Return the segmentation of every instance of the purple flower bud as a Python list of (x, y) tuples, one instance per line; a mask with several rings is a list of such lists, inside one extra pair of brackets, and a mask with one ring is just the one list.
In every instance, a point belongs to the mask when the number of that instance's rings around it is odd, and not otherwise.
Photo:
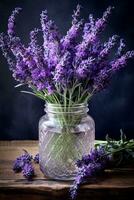
[(68, 52), (66, 52), (63, 57), (62, 57), (60, 61), (57, 65), (55, 69), (54, 81), (58, 83), (60, 82), (64, 84), (65, 83), (67, 83), (67, 79), (69, 79), (69, 77), (65, 75), (69, 74), (70, 76), (70, 72), (71, 62), (70, 64), (71, 58), (71, 54)]
[(11, 37), (13, 37), (15, 33), (14, 29), (15, 23), (15, 18), (18, 13), (19, 15), (19, 13), (21, 9), (22, 8), (15, 8), (15, 9), (12, 13), (8, 20), (8, 35)]
[(71, 48), (70, 47), (72, 48), (70, 49), (75, 48), (76, 43), (76, 39), (77, 39), (80, 33), (83, 22), (83, 20), (80, 20), (78, 19), (80, 14), (80, 7), (81, 9), (80, 5), (77, 5), (76, 12), (75, 10), (73, 16), (72, 14), (73, 19), (72, 21), (72, 25), (68, 32), (67, 31), (67, 35), (61, 39), (61, 48), (62, 46), (63, 50), (67, 50)]
[(37, 163), (39, 163), (39, 153), (37, 153), (34, 158), (34, 162)]
[(93, 86), (96, 91), (100, 91), (101, 90), (105, 87), (106, 87), (106, 86), (109, 82), (110, 77), (111, 75), (111, 71), (106, 68), (102, 69), (98, 74), (98, 75), (95, 76), (94, 79), (94, 85)]
[(127, 53), (123, 55), (119, 58), (117, 59), (113, 62), (112, 61), (111, 67), (112, 65), (112, 71), (114, 72), (118, 70), (126, 65), (128, 60), (129, 59), (134, 57), (134, 51), (128, 51)]
[(120, 43), (119, 47), (117, 51), (117, 55), (118, 57), (122, 56), (122, 55), (124, 51), (125, 46), (126, 46), (123, 39), (120, 39)]
[(15, 173), (20, 172), (21, 172), (23, 168), (26, 163), (30, 163), (32, 159), (32, 157), (28, 152), (24, 150), (25, 151), (24, 154), (20, 155), (22, 156), (17, 157), (13, 164), (13, 168), (14, 172), (17, 172)]
[(16, 174), (17, 173), (22, 171), (23, 163), (21, 159), (18, 158), (14, 161), (13, 166), (13, 170)]
[(16, 63), (15, 58), (10, 54), (12, 53), (10, 47), (9, 49), (10, 45), (10, 42), (11, 44), (9, 37), (5, 35), (2, 33), (0, 35), (0, 47), (2, 51), (3, 55), (7, 60), (8, 66), (9, 64), (9, 69), (13, 71), (15, 68)]
[(31, 179), (35, 176), (34, 169), (31, 163), (26, 163), (23, 168), (22, 172), (24, 177), (29, 180), (33, 180)]
[(99, 59), (102, 59), (103, 57), (103, 59), (107, 57), (110, 51), (116, 44), (117, 40), (119, 37), (120, 36), (115, 35), (113, 36), (110, 38), (109, 38), (108, 42), (104, 43), (104, 47), (101, 51), (99, 57)]
[(75, 24), (79, 23), (78, 22), (78, 19), (80, 15), (80, 12), (81, 6), (78, 4), (76, 8), (76, 10), (74, 10), (74, 14), (72, 16), (73, 20), (72, 21), (72, 25)]
[(90, 65), (93, 65), (94, 59), (93, 58), (89, 58), (86, 60), (82, 61), (76, 70), (76, 72), (78, 79), (81, 78), (85, 78), (90, 77), (91, 73), (92, 66)]
[(8, 25), (8, 29), (13, 29), (14, 27), (14, 23), (12, 22), (11, 21)]
[(70, 189), (71, 198), (74, 199), (76, 198), (77, 194), (77, 192), (81, 184), (85, 182), (91, 178), (96, 176), (102, 173), (106, 167), (109, 163), (109, 158), (107, 154), (106, 153), (105, 149), (103, 147), (99, 147), (99, 148), (92, 150), (89, 154), (82, 157), (82, 159), (77, 161), (76, 164), (78, 168), (77, 170), (78, 170), (76, 178), (71, 188)]

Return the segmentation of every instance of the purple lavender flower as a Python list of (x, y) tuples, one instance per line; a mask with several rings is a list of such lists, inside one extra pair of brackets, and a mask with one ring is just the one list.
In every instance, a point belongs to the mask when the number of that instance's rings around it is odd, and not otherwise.
[(23, 168), (26, 163), (30, 163), (32, 159), (32, 157), (25, 149), (24, 152), (21, 156), (17, 157), (13, 164), (13, 168), (14, 172), (21, 172)]
[(18, 158), (14, 161), (13, 166), (13, 170), (16, 174), (17, 173), (22, 171), (23, 163), (21, 159), (19, 158)]
[(114, 72), (118, 70), (126, 65), (128, 60), (129, 59), (134, 57), (134, 51), (128, 51), (127, 53), (123, 55), (119, 58), (117, 60), (113, 61), (111, 65), (112, 67), (112, 69), (110, 69)]
[(59, 45), (60, 39), (60, 35), (57, 27), (52, 20), (49, 20), (47, 15), (47, 11), (46, 10), (41, 13), (41, 23), (43, 35), (44, 43), (43, 45), (44, 49), (44, 56), (45, 60), (47, 60), (49, 68), (50, 67), (57, 64), (58, 60), (58, 54), (60, 53), (59, 51), (60, 43)]
[(21, 82), (22, 83), (28, 82), (27, 81), (27, 80), (29, 76), (30, 75), (27, 67), (22, 59), (18, 59), (16, 65), (16, 70), (14, 70), (13, 75), (13, 76), (16, 80)]
[(96, 34), (96, 35), (104, 30), (105, 27), (107, 23), (109, 16), (111, 13), (112, 9), (114, 9), (114, 7), (109, 6), (103, 14), (102, 18), (101, 18), (97, 20), (96, 20), (95, 24), (94, 31)]
[(87, 36), (93, 29), (95, 24), (95, 21), (92, 14), (90, 14), (89, 17), (89, 22), (84, 24), (83, 32), (83, 36), (82, 36), (85, 41)]
[(77, 168), (78, 167), (77, 171), (78, 170), (76, 178), (70, 190), (71, 198), (74, 199), (76, 198), (78, 189), (79, 189), (80, 185), (93, 177), (94, 177), (102, 173), (107, 166), (108, 166), (109, 162), (109, 157), (106, 152), (104, 148), (102, 147), (100, 147), (97, 149), (92, 150), (90, 154), (88, 155), (83, 156), (82, 159), (77, 161), (76, 164)]
[(94, 87), (96, 90), (97, 91), (101, 90), (105, 87), (106, 87), (109, 82), (112, 75), (114, 73), (124, 67), (127, 63), (128, 59), (133, 58), (134, 56), (134, 51), (128, 51), (127, 53), (123, 55), (119, 58), (118, 58), (109, 65), (109, 67), (107, 66), (101, 70), (98, 74), (94, 79)]
[(83, 20), (80, 20), (79, 22), (80, 8), (81, 8), (80, 5), (77, 5), (76, 12), (75, 10), (73, 16), (72, 14), (73, 19), (72, 21), (72, 25), (68, 32), (67, 32), (66, 36), (61, 39), (61, 44), (63, 49), (66, 50), (70, 49), (71, 47), (74, 48), (76, 44), (76, 40), (80, 33), (83, 22)]
[(80, 168), (84, 165), (88, 165), (91, 161), (91, 158), (89, 153), (88, 155), (81, 156), (83, 157), (79, 160), (77, 160), (76, 165), (79, 169)]
[(10, 42), (9, 49), (11, 50), (13, 54), (16, 58), (17, 61), (18, 57), (21, 57), (19, 56), (23, 57), (24, 56), (26, 52), (26, 48), (24, 46), (21, 42), (20, 38), (18, 37), (12, 37), (14, 38), (10, 38)]
[(120, 39), (120, 44), (117, 51), (117, 56), (119, 57), (124, 53), (124, 49), (126, 45), (125, 44), (123, 39)]
[(92, 150), (91, 150), (90, 154), (86, 155), (83, 155), (81, 159), (76, 162), (76, 166), (79, 168), (84, 167), (82, 166), (88, 165), (93, 162), (99, 162), (99, 160), (102, 156), (103, 158), (103, 160), (107, 161), (107, 158), (109, 157), (105, 156), (105, 152), (106, 153), (104, 148), (102, 147), (98, 148), (100, 149), (96, 149), (96, 148)]
[(36, 63), (37, 67), (44, 67), (44, 62), (43, 51), (42, 47), (38, 45), (37, 38), (37, 34), (42, 30), (38, 29), (35, 28), (34, 30), (30, 32), (30, 40), (29, 49), (32, 54), (34, 58), (34, 60)]
[(35, 175), (34, 169), (31, 163), (26, 163), (23, 168), (22, 172), (24, 177), (29, 180), (33, 180), (32, 179)]
[(19, 13), (21, 9), (22, 8), (15, 8), (15, 9), (12, 13), (9, 19), (8, 20), (8, 35), (11, 37), (13, 37), (15, 33), (14, 29), (15, 23), (15, 18), (18, 13), (19, 15)]
[(37, 163), (39, 163), (39, 153), (37, 153), (34, 158), (34, 162)]
[(76, 72), (78, 79), (81, 78), (85, 78), (90, 77), (93, 70), (92, 69), (92, 65), (95, 63), (93, 63), (95, 59), (94, 59), (91, 57), (90, 56), (87, 60), (83, 60), (80, 64), (76, 70)]
[[(75, 88), (76, 83), (81, 86), (81, 91), (86, 89), (87, 93), (82, 101), (87, 101), (87, 96), (102, 89), (108, 84), (113, 73), (126, 65), (129, 58), (133, 57), (133, 51), (130, 51), (124, 54), (124, 49), (125, 45), (123, 40), (121, 38), (119, 46), (113, 60), (111, 58), (110, 51), (117, 43), (118, 37), (115, 35), (109, 38), (108, 42), (102, 44), (101, 39), (101, 34), (107, 23), (113, 7), (108, 7), (101, 18), (95, 20), (92, 14), (89, 17), (89, 21), (84, 23), (80, 18), (80, 6), (78, 5), (72, 16), (72, 24), (66, 35), (62, 37), (57, 27), (54, 22), (48, 18), (47, 10), (42, 11), (40, 18), (41, 28), (36, 28), (30, 32), (30, 43), (26, 46), (22, 43), (20, 38), (15, 35), (15, 25), (16, 17), (21, 9), (17, 8), (13, 11), (8, 21), (8, 29), (7, 34), (0, 34), (0, 47), (5, 58), (6, 58), (12, 72), (14, 78), (18, 81), (29, 86), (34, 91), (35, 95), (52, 103), (54, 98), (51, 99), (52, 95), (56, 95), (56, 99), (62, 104), (64, 100), (58, 92), (64, 93), (64, 90)], [(43, 37), (43, 45), (39, 45), (38, 40), (38, 33), (41, 33)], [(71, 96), (71, 101), (76, 102), (76, 90), (71, 90), (75, 92)], [(80, 35), (82, 39), (80, 42)], [(81, 100), (81, 92), (80, 97)]]
[(24, 151), (24, 155), (23, 153), (20, 158), (22, 159), (20, 160), (23, 160), (25, 162), (30, 162), (32, 159), (32, 155), (30, 155), (26, 150), (22, 150)]
[(82, 167), (79, 169), (75, 180), (71, 188), (70, 189), (71, 198), (74, 199), (76, 199), (78, 190), (81, 184), (85, 182), (90, 178), (90, 179), (99, 174), (102, 173), (103, 169), (102, 165), (100, 164), (102, 163), (91, 163), (88, 165), (86, 165)]
[(115, 35), (113, 36), (110, 38), (109, 38), (108, 42), (104, 43), (104, 47), (101, 51), (99, 57), (100, 58), (102, 59), (103, 57), (103, 59), (106, 58), (110, 51), (115, 45), (117, 41), (117, 39), (120, 37), (116, 35)]
[(53, 94), (55, 90), (55, 87), (52, 83), (48, 82), (47, 86), (46, 84), (46, 88), (47, 90), (49, 95)]
[[(90, 45), (93, 45), (96, 41), (99, 33), (100, 34), (102, 32), (107, 22), (108, 17), (111, 13), (112, 7), (108, 7), (106, 11), (104, 13), (101, 19), (99, 19), (95, 22), (94, 22), (92, 17), (90, 15), (89, 21), (90, 19), (91, 29), (91, 31), (89, 28), (87, 32), (87, 28), (85, 33), (85, 29), (84, 27), (84, 32), (83, 41), (77, 46), (76, 47), (76, 61), (80, 59), (83, 59), (87, 57), (89, 53), (88, 48), (89, 50)], [(93, 25), (94, 23), (94, 27)]]
[(78, 4), (76, 8), (76, 10), (74, 10), (74, 12), (72, 16), (73, 20), (72, 21), (72, 25), (75, 24), (77, 24), (79, 22), (80, 12), (81, 6)]
[(68, 75), (66, 74), (70, 73), (71, 69), (71, 65), (70, 67), (71, 63), (70, 62), (71, 58), (71, 54), (68, 52), (67, 51), (65, 55), (64, 53), (64, 55), (61, 59), (59, 63), (57, 65), (55, 69), (54, 81), (57, 83), (67, 84), (68, 79), (67, 81), (68, 76), (64, 76), (66, 75), (64, 74)]
[(93, 86), (96, 91), (100, 91), (101, 90), (108, 85), (111, 75), (111, 71), (106, 68), (105, 68), (101, 70), (95, 78), (94, 76), (94, 85)]
[(11, 53), (12, 53), (9, 47), (10, 47), (10, 41), (9, 37), (5, 35), (2, 33), (0, 35), (0, 47), (2, 51), (3, 55), (7, 60), (8, 66), (9, 64), (9, 69), (13, 71), (14, 67), (15, 69), (16, 62)]

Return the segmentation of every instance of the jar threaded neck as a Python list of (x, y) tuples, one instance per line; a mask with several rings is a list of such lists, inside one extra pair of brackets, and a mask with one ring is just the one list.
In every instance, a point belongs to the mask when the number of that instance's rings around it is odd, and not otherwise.
[(61, 114), (59, 113), (66, 114), (86, 114), (89, 110), (88, 108), (88, 104), (86, 103), (79, 104), (69, 105), (66, 106), (62, 104), (56, 104), (46, 103), (45, 107), (45, 111), (46, 113), (57, 114)]

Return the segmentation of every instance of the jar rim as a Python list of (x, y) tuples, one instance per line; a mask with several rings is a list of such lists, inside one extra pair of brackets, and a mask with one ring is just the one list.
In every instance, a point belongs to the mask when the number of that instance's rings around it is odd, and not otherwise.
[(45, 107), (54, 107), (52, 108), (56, 107), (54, 108), (58, 107), (57, 108), (61, 107), (65, 107), (78, 108), (76, 107), (81, 108), (83, 108), (88, 106), (88, 104), (84, 102), (84, 103), (75, 104), (72, 106), (71, 104), (70, 106), (66, 105), (66, 107), (64, 104), (60, 104), (56, 103), (58, 104), (50, 103), (46, 102), (45, 105)]
[(73, 113), (76, 114), (80, 113), (78, 114), (83, 113), (87, 113), (89, 109), (88, 110), (88, 105), (87, 103), (75, 104), (72, 106), (66, 106), (61, 104), (57, 104), (49, 103), (47, 102), (45, 105), (45, 111), (51, 113), (69, 113), (67, 114), (71, 113), (69, 114)]

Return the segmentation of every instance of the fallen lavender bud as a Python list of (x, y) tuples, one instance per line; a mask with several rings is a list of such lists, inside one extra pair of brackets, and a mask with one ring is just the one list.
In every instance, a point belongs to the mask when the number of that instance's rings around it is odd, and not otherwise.
[(25, 149), (24, 152), (21, 156), (17, 157), (13, 164), (13, 171), (17, 173), (17, 172), (21, 172), (23, 168), (26, 163), (30, 163), (32, 159), (32, 157)]
[(76, 161), (77, 171), (78, 169), (76, 177), (72, 186), (70, 189), (71, 198), (74, 199), (76, 198), (77, 194), (77, 192), (81, 184), (85, 182), (90, 178), (94, 177), (103, 172), (104, 172), (105, 168), (109, 165), (109, 157), (106, 152), (104, 148), (102, 147), (98, 147), (100, 148), (95, 148), (95, 149), (91, 151), (92, 152), (88, 155), (83, 156), (81, 160)]
[(33, 158), (33, 156), (29, 154), (26, 150), (22, 150), (24, 151), (24, 154), (22, 154), (21, 159), (25, 162), (30, 162)]
[(17, 173), (22, 171), (22, 163), (21, 159), (18, 158), (14, 161), (13, 166), (13, 170), (16, 174)]
[(31, 179), (35, 176), (34, 169), (34, 168), (31, 163), (26, 163), (23, 168), (22, 172), (24, 177), (28, 180), (33, 180)]
[(39, 153), (37, 153), (34, 158), (34, 162), (38, 164), (39, 162)]

